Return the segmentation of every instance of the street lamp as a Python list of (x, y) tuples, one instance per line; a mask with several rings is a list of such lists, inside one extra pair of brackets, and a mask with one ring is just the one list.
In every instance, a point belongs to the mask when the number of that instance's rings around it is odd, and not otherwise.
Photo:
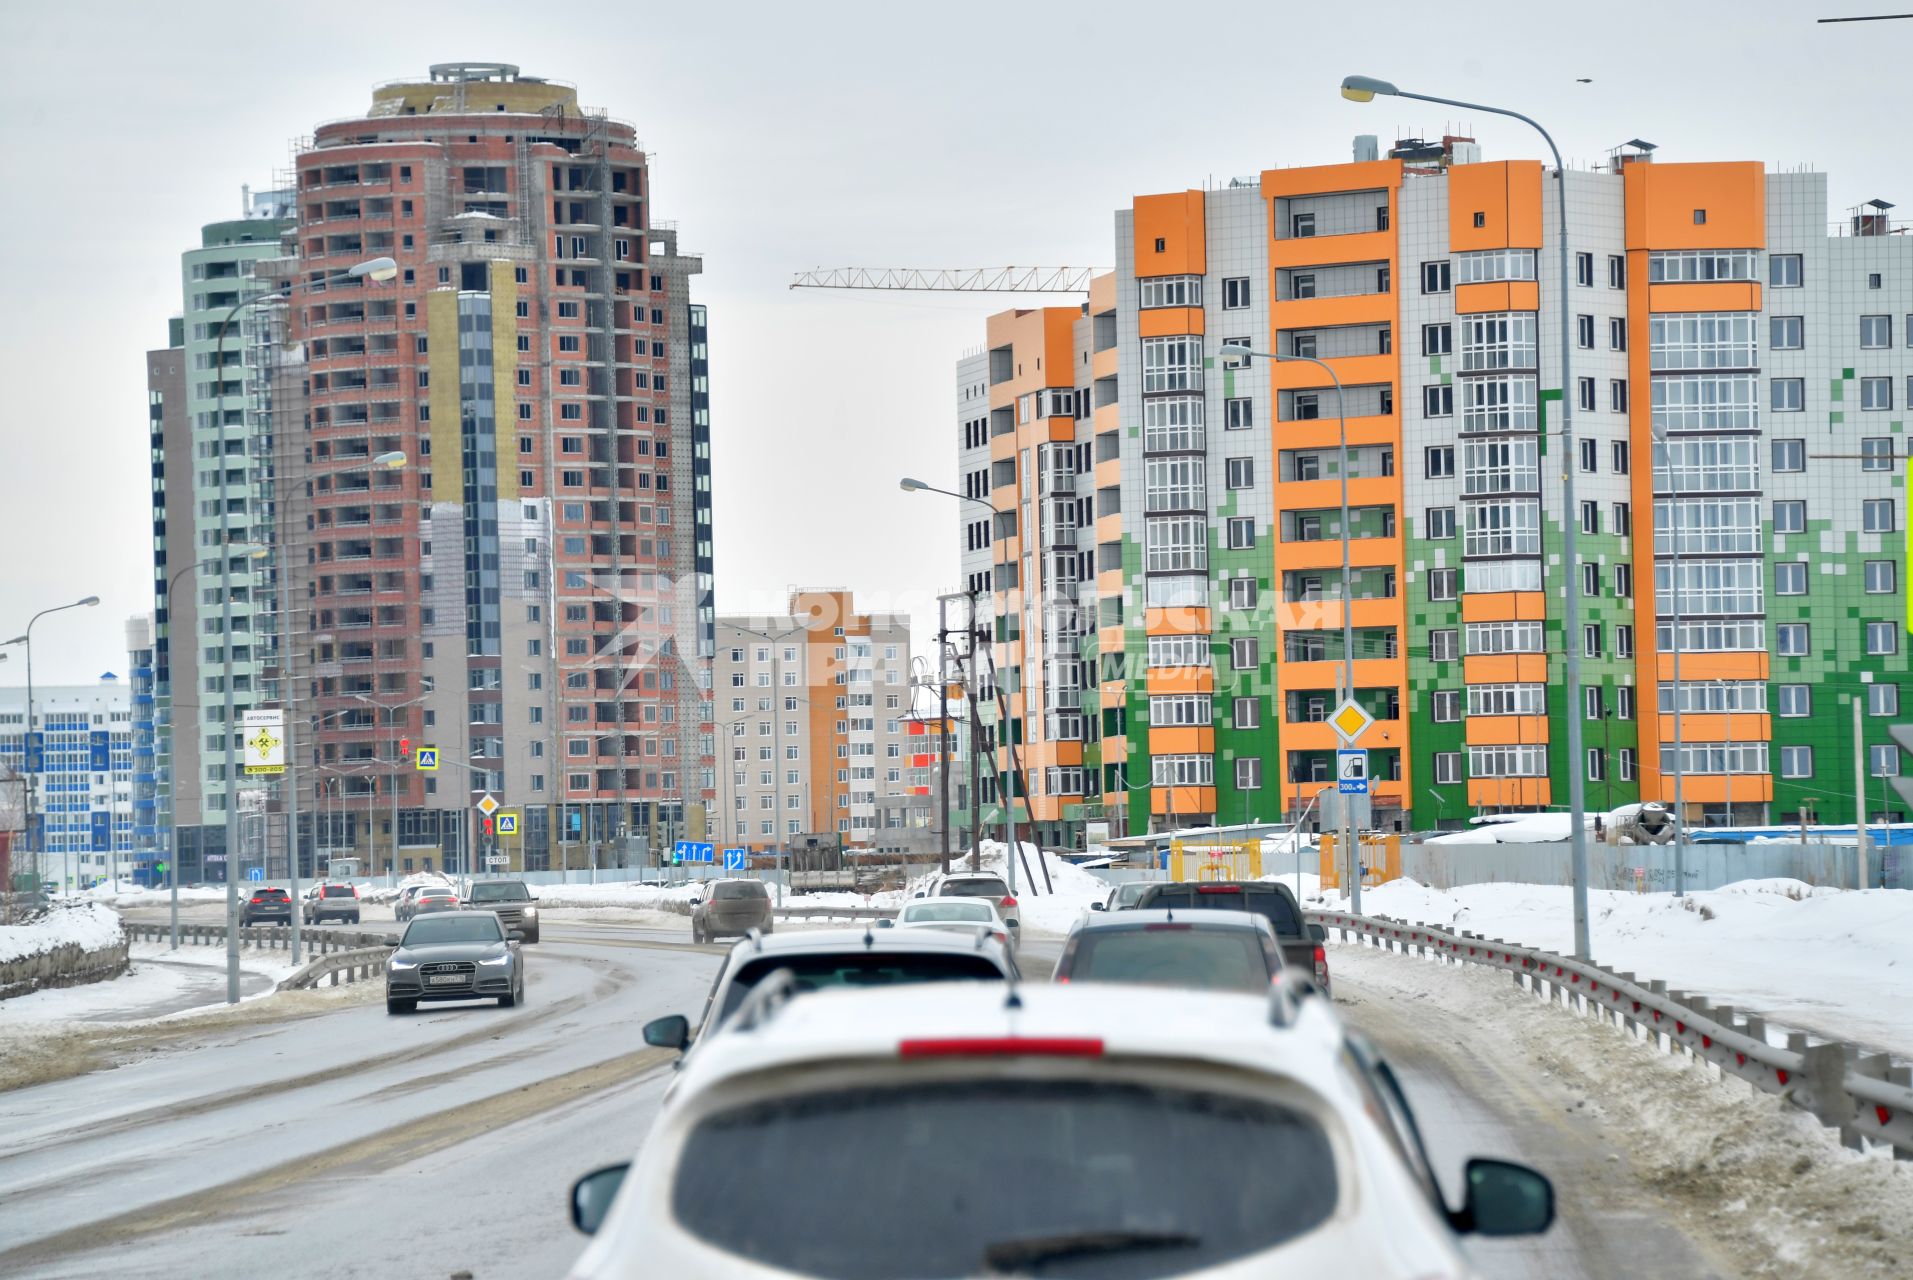
[[(1342, 636), (1344, 649), (1343, 678), (1347, 697), (1352, 700), (1356, 693), (1352, 617), (1351, 535), (1348, 486), (1349, 460), (1343, 387), (1333, 367), (1323, 360), (1307, 356), (1254, 351), (1245, 345), (1228, 344), (1221, 347), (1221, 358), (1246, 362), (1252, 358), (1313, 364), (1327, 374), (1335, 388), (1338, 429), (1342, 577), (1341, 592)], [(1360, 913), (1360, 859), (1356, 854), (1352, 806), (1344, 799), (1340, 805), (1343, 817), (1343, 844), (1350, 867), (1351, 911)]]
[(1509, 109), (1404, 91), (1389, 82), (1365, 76), (1348, 76), (1342, 81), (1341, 95), (1354, 102), (1370, 102), (1378, 95), (1399, 97), (1509, 117), (1522, 121), (1541, 134), (1555, 160), (1559, 230), (1562, 450), (1564, 595), (1564, 675), (1566, 685), (1571, 848), (1576, 959), (1591, 962), (1588, 901), (1588, 867), (1580, 673), (1578, 514), (1575, 498), (1576, 451), (1572, 427), (1572, 407), (1577, 388), (1571, 375), (1572, 317), (1569, 295), (1570, 255), (1567, 234), (1567, 198), (1565, 169), (1553, 137), (1534, 119)]
[[(31, 617), (24, 634), (7, 644), (18, 643), (25, 645), (27, 674), (27, 700), (22, 763), (30, 763), (30, 747), (34, 737), (34, 697), (31, 636), (33, 626), (41, 618), (49, 614), (82, 607), (93, 607), (99, 604), (98, 596), (89, 596), (71, 603), (42, 610)], [(45, 773), (44, 731), (40, 736), (42, 747), (39, 771), (28, 769), (29, 778), (25, 788), (25, 822), (30, 844), (34, 794), (37, 789), (33, 783), (32, 773)], [(43, 827), (38, 849), (35, 853), (35, 872), (43, 878), (42, 863), (45, 842), (43, 817)], [(68, 863), (63, 871), (63, 891), (67, 889), (66, 881), (70, 880), (70, 850), (67, 855)]]

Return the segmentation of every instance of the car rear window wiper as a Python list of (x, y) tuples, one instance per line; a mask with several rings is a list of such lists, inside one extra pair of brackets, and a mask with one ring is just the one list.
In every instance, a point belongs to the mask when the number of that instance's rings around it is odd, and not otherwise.
[(1029, 1269), (1050, 1262), (1077, 1257), (1135, 1252), (1156, 1249), (1184, 1249), (1198, 1247), (1199, 1237), (1188, 1233), (1121, 1230), (1112, 1229), (1003, 1241), (989, 1245), (984, 1251), (984, 1263), (993, 1273), (1009, 1275), (1030, 1274)]

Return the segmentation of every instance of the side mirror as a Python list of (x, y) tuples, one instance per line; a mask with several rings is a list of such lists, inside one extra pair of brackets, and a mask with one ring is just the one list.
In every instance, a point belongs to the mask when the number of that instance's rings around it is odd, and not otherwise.
[(583, 1176), (572, 1185), (570, 1207), (571, 1219), (575, 1228), (587, 1235), (595, 1234), (606, 1218), (630, 1166), (627, 1162), (601, 1168)]
[(1327, 939), (1327, 934), (1325, 926), (1318, 924), (1312, 923), (1307, 926), (1310, 939), (1316, 943), (1325, 943)]
[(690, 1029), (688, 1019), (683, 1015), (667, 1015), (646, 1023), (642, 1031), (644, 1041), (649, 1046), (676, 1050), (682, 1052), (690, 1042)]
[(925, 892), (919, 891), (912, 896), (919, 899), (929, 896)]
[(1103, 911), (1107, 909), (1102, 902), (1093, 902), (1090, 906), (1090, 910), (1095, 911)]
[(1486, 1236), (1536, 1235), (1545, 1232), (1555, 1219), (1554, 1192), (1551, 1182), (1542, 1174), (1522, 1164), (1494, 1159), (1473, 1158), (1466, 1163), (1464, 1203), (1460, 1211), (1449, 1215), (1456, 1230)]
[(508, 941), (515, 943), (522, 942), (525, 936), (523, 931), (514, 929), (507, 932)]
[(401, 938), (397, 935), (392, 935), (388, 934), (381, 939), (382, 945), (390, 947), (397, 948), (401, 943)]
[(1013, 918), (1005, 920), (1005, 924), (1011, 929), (1020, 928), (1020, 920)]
[(895, 921), (889, 918), (880, 918), (877, 922), (877, 927), (881, 929), (895, 928)]
[(700, 898), (694, 897), (689, 900), (689, 904), (693, 907), (697, 907), (702, 905), (702, 899)]

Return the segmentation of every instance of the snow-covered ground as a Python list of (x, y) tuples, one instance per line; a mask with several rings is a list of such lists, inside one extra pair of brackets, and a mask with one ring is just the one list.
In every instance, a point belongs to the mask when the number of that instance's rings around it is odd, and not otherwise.
[[(128, 881), (104, 881), (90, 888), (63, 895), (66, 899), (93, 902), (124, 908), (166, 906), (171, 900), (171, 890), (165, 887), (151, 888)], [(224, 902), (227, 893), (223, 886), (179, 887), (178, 898), (181, 903)]]
[(89, 951), (114, 945), (119, 940), (122, 930), (119, 916), (110, 908), (95, 904), (60, 904), (32, 922), (0, 926), (0, 963), (51, 952), (62, 946), (75, 945)]
[[(217, 947), (183, 947), (173, 952), (163, 943), (135, 943), (129, 948), (129, 971), (117, 979), (71, 987), (42, 990), (0, 1003), (0, 1028), (109, 1020), (116, 1023), (146, 1021), (145, 1009), (166, 1011), (158, 1016), (177, 1016), (184, 1011), (178, 1006), (193, 992), (207, 987), (206, 973), (224, 971), (225, 951)], [(260, 979), (247, 985), (258, 988), (243, 998), (249, 1001), (272, 995), (277, 983), (295, 971), (283, 952), (246, 949), (241, 954), (241, 970)], [(213, 995), (208, 1003), (223, 1004), (223, 988)]]
[[(1641, 894), (1596, 890), (1589, 895), (1591, 945), (1597, 963), (1756, 1012), (1792, 1027), (1913, 1056), (1913, 890), (1834, 890), (1785, 879), (1741, 881), (1677, 899), (1667, 893)], [(1572, 893), (1569, 887), (1482, 883), (1440, 892), (1406, 879), (1362, 890), (1363, 913), (1467, 930), (1491, 937), (1568, 954), (1573, 944)], [(1321, 899), (1330, 908), (1348, 909), (1345, 896), (1332, 892)]]

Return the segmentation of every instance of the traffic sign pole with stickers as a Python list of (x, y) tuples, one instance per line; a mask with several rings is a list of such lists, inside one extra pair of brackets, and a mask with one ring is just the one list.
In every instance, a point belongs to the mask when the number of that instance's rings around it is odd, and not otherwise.
[[(1343, 743), (1337, 754), (1337, 795), (1369, 795), (1369, 786), (1366, 751), (1355, 746), (1358, 740), (1374, 722), (1374, 718), (1354, 697), (1353, 684), (1343, 691), (1344, 699), (1329, 718), (1329, 723)], [(1342, 832), (1348, 891), (1352, 911), (1360, 911), (1360, 885), (1363, 872), (1354, 820), (1354, 805), (1344, 802), (1341, 806), (1343, 815)]]

